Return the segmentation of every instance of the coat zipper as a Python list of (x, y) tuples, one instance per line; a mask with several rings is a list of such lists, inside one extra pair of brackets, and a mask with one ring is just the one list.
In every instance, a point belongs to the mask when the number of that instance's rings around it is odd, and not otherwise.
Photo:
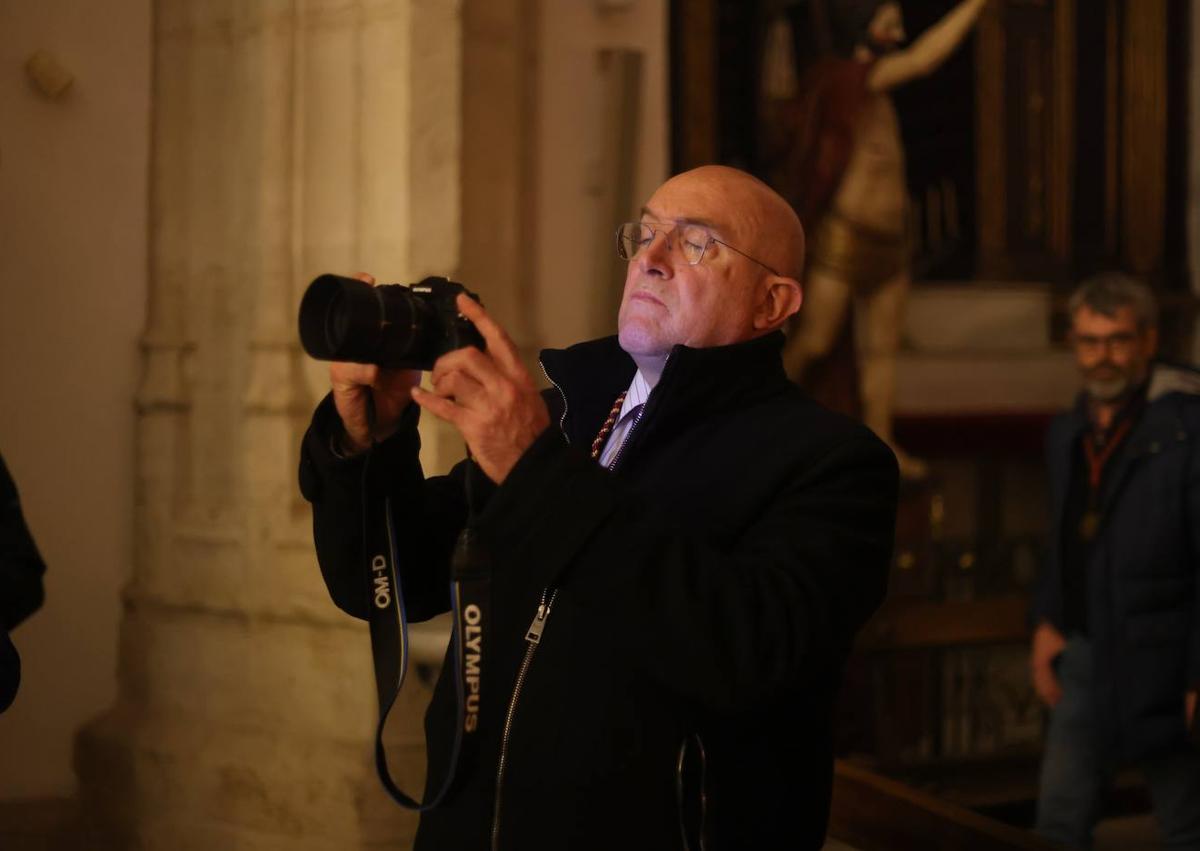
[(543, 362), (539, 359), (538, 363), (543, 375), (555, 388), (558, 392), (563, 402), (563, 411), (559, 421), (560, 432), (568, 444), (570, 444), (570, 438), (565, 429), (565, 420), (567, 416), (568, 408), (567, 397), (559, 384), (550, 377), (545, 367)]
[[(540, 603), (526, 635), (527, 647), (516, 678), (505, 717), (497, 768), (491, 837), (491, 848), (495, 851), (499, 846), (499, 833), (503, 786), (509, 741), (517, 703), (557, 592), (548, 588), (543, 590)], [(567, 396), (559, 384), (551, 378), (540, 358), (538, 363), (543, 375), (557, 390), (563, 402), (563, 411), (559, 421), (560, 432), (569, 445), (570, 439), (564, 427), (568, 411)]]
[[(548, 588), (543, 590), (540, 604), (526, 634), (527, 647), (516, 678), (505, 718), (497, 767), (491, 838), (491, 851), (498, 851), (503, 785), (509, 741), (516, 709), (522, 689), (554, 601), (557, 595), (557, 589), (552, 590)], [(569, 445), (570, 439), (565, 430), (565, 421), (568, 410), (568, 400), (560, 385), (550, 377), (543, 362), (539, 359), (539, 366), (546, 379), (555, 387), (563, 401), (563, 412), (559, 421), (560, 430)], [(616, 455), (608, 467), (611, 472), (616, 466), (625, 448), (645, 413), (645, 405), (636, 417)]]
[[(651, 403), (653, 396), (653, 390), (638, 412), (615, 455), (606, 468), (611, 472), (615, 471), (627, 447), (637, 432), (638, 427)], [(672, 357), (669, 353), (664, 361), (662, 373), (664, 375)], [(661, 383), (661, 375), (658, 383)]]
[(622, 442), (612, 460), (607, 467), (610, 472), (614, 471), (623, 454), (626, 447), (633, 436), (645, 412), (646, 405), (643, 404), (626, 434)]
[(534, 655), (541, 639), (542, 633), (558, 591), (546, 589), (525, 637), (528, 644), (516, 678), (504, 722), (497, 770), (492, 829), (491, 834), (491, 848), (495, 851), (499, 848), (499, 833), (503, 786), (509, 740), (517, 704)]

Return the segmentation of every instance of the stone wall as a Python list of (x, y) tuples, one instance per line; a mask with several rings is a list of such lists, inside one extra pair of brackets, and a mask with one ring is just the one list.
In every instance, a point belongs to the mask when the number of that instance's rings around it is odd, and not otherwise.
[[(459, 259), (460, 8), (448, 0), (263, 0), (253, 3), (159, 0), (155, 4), (150, 299), (143, 345), (143, 380), (137, 397), (136, 538), (134, 576), (124, 593), (118, 701), (77, 737), (77, 765), (89, 839), (142, 848), (238, 848), (341, 849), (362, 844), (404, 848), (416, 821), (384, 800), (368, 752), (375, 719), (365, 630), (331, 605), (313, 561), (309, 512), (295, 489), (298, 443), (315, 402), (326, 389), (325, 367), (303, 358), (295, 338), (296, 308), (303, 285), (321, 271), (370, 270), (390, 281), (455, 270)], [(423, 747), (418, 718), (427, 695), (414, 687), (398, 715), (399, 776), (419, 789)], [(426, 434), (426, 462), (439, 466), (439, 434)]]
[[(133, 397), (138, 379), (137, 341), (143, 325), (146, 299), (147, 167), (149, 141), (151, 0), (56, 0), (52, 3), (0, 0), (0, 323), (0, 450), (19, 487), (24, 514), (48, 567), (45, 606), (12, 634), (23, 660), (22, 686), (14, 705), (0, 717), (0, 799), (65, 798), (73, 792), (70, 742), (79, 725), (114, 701), (119, 588), (129, 576), (133, 545)], [(74, 78), (70, 88), (55, 98), (38, 89), (22, 68), (30, 56), (41, 50)]]

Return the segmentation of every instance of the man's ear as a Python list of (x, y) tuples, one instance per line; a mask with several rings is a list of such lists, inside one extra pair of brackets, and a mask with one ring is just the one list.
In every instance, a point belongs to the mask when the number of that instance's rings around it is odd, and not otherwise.
[(798, 281), (788, 277), (773, 275), (767, 278), (763, 291), (764, 295), (758, 306), (754, 319), (754, 329), (765, 331), (774, 330), (782, 326), (786, 320), (799, 310), (803, 300), (802, 287)]

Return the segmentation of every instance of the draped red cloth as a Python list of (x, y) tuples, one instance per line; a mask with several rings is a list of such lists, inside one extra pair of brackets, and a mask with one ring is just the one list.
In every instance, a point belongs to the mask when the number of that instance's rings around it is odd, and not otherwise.
[(867, 80), (873, 63), (833, 57), (815, 60), (800, 78), (798, 95), (791, 103), (785, 119), (789, 125), (791, 142), (787, 151), (785, 196), (793, 205), (806, 228), (811, 230), (826, 212), (841, 181), (853, 150), (859, 115), (868, 95)]
[[(775, 187), (794, 207), (808, 234), (815, 233), (816, 225), (828, 210), (843, 177), (853, 150), (859, 115), (868, 95), (867, 79), (873, 63), (831, 56), (814, 60), (800, 77), (797, 96), (783, 105), (779, 115), (784, 148), (776, 153), (772, 177)], [(861, 402), (852, 305), (829, 355), (808, 366), (802, 385), (822, 405), (856, 417), (861, 417)]]

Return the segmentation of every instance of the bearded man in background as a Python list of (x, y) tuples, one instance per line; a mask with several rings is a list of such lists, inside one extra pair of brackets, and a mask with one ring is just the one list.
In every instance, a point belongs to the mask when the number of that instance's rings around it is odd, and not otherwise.
[(1200, 848), (1200, 752), (1196, 748), (1196, 703), (1200, 671), (1200, 374), (1152, 362), (1159, 345), (1155, 299), (1147, 286), (1123, 275), (1109, 274), (1086, 281), (1070, 299), (1071, 338), (1084, 386), (1075, 408), (1054, 420), (1046, 440), (1053, 516), (1049, 557), (1031, 610), (1035, 627), (1031, 660), (1034, 689), (1051, 711), (1040, 781), (1037, 832), (1075, 848), (1090, 848), (1092, 830), (1100, 815), (1104, 788), (1117, 768), (1135, 764), (1145, 776), (1166, 848)]

